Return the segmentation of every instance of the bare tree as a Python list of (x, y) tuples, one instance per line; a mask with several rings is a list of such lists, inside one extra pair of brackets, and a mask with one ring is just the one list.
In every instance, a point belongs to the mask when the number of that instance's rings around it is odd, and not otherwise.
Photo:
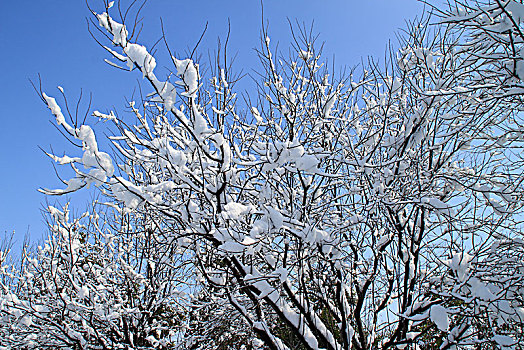
[[(66, 118), (54, 98), (41, 94), (66, 136), (83, 144), (81, 156), (51, 156), (57, 163), (70, 165), (76, 174), (64, 189), (43, 191), (54, 196), (75, 191), (93, 183), (121, 214), (155, 218), (162, 230), (152, 230), (149, 240), (155, 250), (181, 252), (157, 263), (173, 267), (171, 278), (178, 279), (180, 265), (196, 274), (182, 283), (198, 283), (193, 300), (200, 302), (183, 328), (177, 331), (179, 348), (190, 347), (209, 334), (207, 347), (234, 346), (278, 349), (475, 348), (521, 344), (524, 313), (522, 211), (522, 154), (523, 130), (520, 69), (522, 40), (520, 22), (523, 5), (515, 1), (480, 3), (451, 2), (447, 11), (435, 9), (436, 14), (409, 24), (399, 38), (399, 49), (391, 48), (384, 64), (371, 59), (359, 69), (338, 75), (324, 62), (313, 34), (304, 27), (294, 27), (291, 55), (277, 56), (264, 27), (258, 53), (263, 68), (257, 81), (258, 89), (240, 102), (233, 90), (235, 79), (226, 56), (218, 57), (206, 76), (193, 58), (175, 59), (168, 45), (173, 71), (163, 80), (155, 74), (156, 60), (144, 46), (134, 41), (136, 29), (110, 4), (95, 17), (113, 48), (102, 45), (118, 63), (140, 72), (152, 91), (144, 99), (128, 103), (135, 118), (130, 125), (116, 113), (93, 112), (93, 116), (113, 121), (118, 134), (110, 138), (116, 150), (116, 156), (100, 151), (92, 127)], [(153, 334), (149, 346), (166, 345), (154, 342)]]

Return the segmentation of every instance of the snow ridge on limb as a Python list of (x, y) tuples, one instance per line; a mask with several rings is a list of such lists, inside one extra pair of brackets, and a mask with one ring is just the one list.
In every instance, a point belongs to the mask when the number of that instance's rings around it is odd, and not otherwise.
[[(81, 125), (77, 128), (72, 127), (66, 120), (59, 106), (54, 98), (42, 93), (48, 107), (56, 118), (57, 126), (62, 126), (68, 135), (81, 142), (83, 151), (82, 157), (70, 157), (66, 155), (61, 157), (48, 153), (48, 156), (61, 165), (68, 164), (74, 169), (76, 176), (64, 183), (68, 184), (66, 189), (58, 189), (54, 190), (46, 189), (39, 190), (45, 194), (54, 195), (59, 195), (76, 191), (87, 185), (94, 183), (98, 186), (106, 182), (107, 179), (112, 177), (114, 173), (114, 166), (110, 157), (107, 153), (99, 151), (95, 134), (91, 127), (87, 125)], [(85, 170), (78, 169), (74, 164), (79, 164), (83, 166)]]

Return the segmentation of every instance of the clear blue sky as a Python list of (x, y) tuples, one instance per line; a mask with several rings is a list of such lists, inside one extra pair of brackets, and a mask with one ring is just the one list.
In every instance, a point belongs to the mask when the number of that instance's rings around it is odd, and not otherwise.
[[(47, 199), (36, 190), (41, 187), (56, 188), (62, 186), (55, 176), (52, 162), (38, 147), (49, 150), (51, 144), (57, 155), (73, 150), (50, 123), (51, 115), (32, 88), (28, 79), (36, 80), (41, 73), (44, 91), (58, 98), (57, 85), (63, 86), (71, 100), (75, 101), (81, 87), (85, 96), (93, 92), (93, 110), (123, 109), (125, 96), (130, 96), (142, 75), (117, 70), (104, 63), (103, 58), (110, 58), (93, 40), (88, 33), (86, 19), (90, 14), (83, 0), (20, 0), (16, 1), (0, 0), (0, 45), (2, 52), (0, 59), (0, 93), (2, 104), (0, 135), (0, 233), (15, 231), (17, 240), (21, 241), (28, 228), (32, 239), (38, 239), (46, 232), (40, 211)], [(395, 31), (405, 26), (405, 21), (421, 14), (422, 5), (415, 0), (264, 0), (264, 13), (270, 25), (271, 42), (279, 41), (282, 50), (290, 37), (287, 18), (310, 24), (313, 19), (321, 41), (326, 41), (325, 52), (330, 59), (335, 53), (337, 65), (352, 66), (360, 62), (360, 58), (370, 54), (382, 58), (389, 39), (395, 41)], [(149, 48), (160, 35), (160, 17), (163, 18), (170, 46), (182, 57), (185, 50), (194, 46), (208, 21), (207, 36), (200, 46), (202, 52), (215, 49), (217, 36), (225, 38), (228, 17), (231, 22), (230, 53), (238, 53), (235, 69), (247, 71), (259, 68), (253, 48), (258, 47), (261, 22), (260, 0), (204, 0), (200, 1), (150, 0), (143, 13), (145, 24), (142, 43)], [(74, 195), (74, 205), (83, 210), (87, 194)], [(101, 11), (102, 0), (89, 0), (93, 9)]]

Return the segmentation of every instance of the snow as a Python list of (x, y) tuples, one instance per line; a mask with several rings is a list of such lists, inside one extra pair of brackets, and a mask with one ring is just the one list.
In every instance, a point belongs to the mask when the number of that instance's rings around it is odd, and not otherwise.
[(223, 86), (227, 88), (228, 87), (228, 83), (225, 75), (225, 70), (222, 68), (221, 67), (220, 74), (221, 82)]
[(434, 322), (438, 329), (442, 331), (448, 331), (449, 327), (449, 321), (448, 316), (447, 309), (442, 306), (437, 304), (438, 305), (433, 305), (430, 310), (430, 318), (432, 322)]
[(88, 150), (94, 152), (98, 151), (98, 148), (95, 135), (94, 132), (90, 126), (86, 125), (81, 125), (77, 133), (77, 138), (82, 141), (83, 141), (84, 146), (84, 150)]
[(73, 192), (78, 190), (84, 187), (86, 184), (83, 178), (76, 177), (64, 182), (66, 182), (67, 186), (66, 188), (62, 190), (58, 189), (57, 190), (45, 189), (41, 191), (47, 194), (58, 195)]
[(265, 256), (266, 263), (267, 262), (271, 267), (275, 267), (275, 264), (277, 260), (276, 259), (273, 255), (269, 255), (269, 254)]
[(114, 167), (112, 161), (110, 157), (107, 153), (98, 151), (98, 146), (94, 132), (90, 127), (86, 125), (82, 125), (79, 129), (77, 138), (83, 141), (83, 145), (85, 151), (82, 157), (82, 161), (83, 165), (87, 168), (91, 168), (91, 167), (100, 169), (104, 171), (108, 177), (112, 176), (114, 172)]
[(304, 155), (296, 160), (296, 165), (298, 170), (302, 170), (306, 172), (310, 172), (312, 173), (316, 172), (319, 162), (315, 155), (309, 154), (304, 154)]
[(155, 193), (164, 193), (172, 190), (176, 188), (176, 184), (172, 181), (163, 181), (159, 183), (151, 185), (144, 186), (143, 189), (145, 191)]
[(44, 93), (42, 93), (42, 95), (46, 101), (47, 104), (52, 113), (56, 118), (56, 121), (58, 125), (62, 125), (63, 126), (68, 130), (73, 130), (65, 120), (65, 118), (62, 112), (61, 113), (61, 109), (56, 102), (55, 98), (51, 97), (50, 97)]
[(182, 94), (183, 95), (188, 97), (192, 97), (196, 96), (196, 93), (198, 89), (198, 73), (195, 65), (191, 59), (179, 60), (173, 57), (173, 60), (177, 69), (177, 74), (182, 80), (182, 84), (187, 87), (188, 91)]
[[(71, 136), (81, 141), (84, 152), (81, 158), (77, 157), (72, 157), (65, 155), (61, 157), (48, 153), (48, 156), (61, 165), (68, 164), (82, 163), (85, 168), (90, 170), (88, 175), (75, 168), (77, 176), (65, 182), (67, 184), (67, 188), (63, 190), (53, 190), (45, 189), (41, 192), (54, 195), (58, 195), (76, 191), (85, 186), (93, 182), (99, 185), (114, 174), (114, 167), (111, 159), (107, 153), (99, 152), (95, 134), (91, 127), (87, 125), (81, 125), (76, 130), (67, 123), (55, 99), (43, 93), (42, 95), (46, 101), (53, 115), (55, 115), (57, 124), (62, 125)], [(101, 116), (101, 113), (95, 111), (94, 115)]]
[(99, 25), (105, 28), (109, 32), (113, 34), (113, 43), (117, 45), (121, 45), (123, 48), (127, 43), (127, 39), (128, 31), (124, 25), (113, 20), (108, 14), (104, 12), (104, 13), (96, 15), (99, 21)]
[(59, 157), (57, 156), (46, 152), (47, 155), (56, 162), (61, 165), (74, 163), (75, 162), (79, 162), (83, 159), (76, 157), (70, 157), (66, 155), (62, 156), (64, 157)]
[(240, 203), (234, 202), (229, 202), (224, 206), (224, 210), (222, 214), (226, 219), (230, 219), (235, 220), (240, 218), (245, 215), (249, 214), (251, 210), (252, 206), (247, 206)]
[(199, 138), (202, 138), (202, 136), (209, 133), (208, 124), (205, 118), (204, 117), (197, 108), (196, 106), (193, 106), (193, 118), (194, 116), (193, 125), (195, 135)]
[(136, 63), (141, 68), (144, 77), (152, 77), (152, 73), (156, 65), (156, 61), (154, 57), (150, 54), (144, 46), (137, 44), (130, 44), (125, 45), (124, 52), (127, 56), (127, 65), (131, 71)]
[(103, 46), (103, 48), (109, 52), (112, 56), (122, 62), (126, 62), (127, 61), (127, 57), (106, 46)]
[(118, 121), (116, 117), (112, 111), (111, 110), (110, 114), (105, 114), (98, 111), (94, 111), (92, 115), (99, 118), (99, 120), (110, 121), (114, 122), (114, 123), (118, 124)]
[(20, 319), (20, 323), (26, 326), (26, 327), (30, 327), (31, 326), (33, 322), (33, 318), (29, 315), (26, 315)]
[(441, 201), (440, 199), (431, 197), (422, 197), (420, 201), (422, 205), (423, 204), (436, 210), (445, 212), (446, 213), (452, 213), (451, 207), (446, 203)]
[[(161, 82), (157, 80), (155, 80), (155, 88), (159, 91), (159, 95), (161, 98), (165, 106), (166, 110), (172, 110), (176, 101), (176, 89), (171, 83), (167, 82)], [(177, 110), (175, 111), (177, 111), (181, 114), (183, 113)]]
[(212, 111), (218, 115), (225, 115), (226, 113), (225, 111), (219, 110), (213, 106), (211, 107), (212, 109)]
[(508, 213), (508, 212), (504, 205), (502, 201), (493, 198), (489, 198), (488, 196), (487, 201), (492, 208), (495, 214), (499, 215), (503, 215)]
[(114, 198), (121, 202), (123, 202), (126, 207), (130, 209), (134, 209), (138, 207), (138, 206), (143, 200), (131, 191), (133, 189), (137, 190), (135, 186), (126, 180), (121, 177), (117, 177), (115, 182), (111, 186), (111, 193), (113, 194)]
[(251, 107), (251, 110), (252, 114), (255, 119), (257, 123), (257, 124), (261, 124), (263, 121), (262, 117), (261, 117), (260, 113), (256, 107)]
[(222, 251), (229, 253), (242, 253), (246, 248), (246, 246), (240, 243), (232, 241), (227, 241), (218, 247), (219, 250)]
[(81, 287), (78, 292), (78, 297), (79, 299), (83, 299), (89, 297), (89, 291), (88, 287), (84, 285), (84, 286)]
[(53, 206), (48, 206), (47, 209), (51, 216), (54, 216), (58, 218), (62, 218), (64, 214), (64, 213), (55, 207)]
[(497, 297), (489, 290), (487, 285), (476, 278), (471, 278), (469, 281), (470, 286), (471, 284), (471, 289), (472, 295), (481, 299), (485, 301), (492, 301), (496, 299)]
[(325, 103), (324, 109), (323, 114), (324, 112), (324, 118), (328, 118), (330, 115), (332, 109), (337, 99), (337, 94), (338, 93), (334, 92), (327, 99)]
[(284, 216), (276, 209), (272, 207), (268, 207), (265, 209), (267, 209), (272, 225), (273, 223), (274, 228), (278, 230), (279, 229), (283, 227), (284, 221)]
[(451, 269), (457, 274), (459, 281), (465, 281), (466, 279), (472, 257), (466, 253), (461, 253), (455, 252), (451, 260), (448, 264)]
[(504, 335), (497, 335), (499, 334), (492, 336), (492, 340), (502, 347), (510, 347), (516, 345), (517, 343), (512, 337)]
[(287, 280), (289, 272), (286, 268), (280, 267), (282, 268), (277, 268), (274, 272), (275, 275), (278, 276), (280, 283), (284, 283)]
[(511, 15), (512, 17), (517, 23), (522, 21), (524, 18), (524, 4), (514, 1), (508, 1), (505, 8)]

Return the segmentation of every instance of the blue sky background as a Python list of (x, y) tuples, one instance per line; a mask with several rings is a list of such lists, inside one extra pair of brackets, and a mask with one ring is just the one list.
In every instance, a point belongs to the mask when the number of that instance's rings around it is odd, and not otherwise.
[[(0, 135), (0, 234), (14, 231), (19, 243), (27, 231), (35, 241), (47, 232), (40, 211), (47, 200), (53, 203), (58, 198), (47, 198), (36, 190), (41, 187), (54, 188), (63, 187), (55, 174), (52, 162), (38, 147), (49, 150), (51, 144), (56, 154), (74, 150), (50, 123), (52, 116), (33, 89), (28, 79), (37, 80), (40, 73), (44, 92), (51, 96), (60, 96), (56, 86), (62, 86), (71, 102), (75, 102), (82, 87), (84, 96), (93, 95), (92, 111), (122, 110), (125, 104), (125, 96), (130, 97), (142, 74), (126, 72), (108, 66), (102, 59), (110, 57), (91, 37), (87, 29), (86, 19), (90, 14), (83, 0), (28, 0), (8, 1), (0, 0), (0, 68), (0, 96), (2, 105)], [(325, 41), (325, 55), (331, 59), (334, 53), (337, 66), (358, 64), (362, 58), (371, 55), (382, 59), (388, 40), (395, 41), (395, 31), (405, 27), (405, 21), (421, 14), (423, 6), (415, 0), (264, 0), (264, 16), (269, 22), (271, 42), (280, 42), (279, 49), (285, 49), (290, 36), (288, 18), (309, 24), (314, 20), (315, 31), (320, 34), (319, 41)], [(143, 11), (144, 25), (141, 43), (149, 48), (161, 35), (159, 17), (163, 18), (169, 43), (180, 59), (197, 42), (207, 21), (209, 30), (199, 48), (202, 53), (215, 50), (218, 36), (224, 39), (227, 32), (229, 18), (231, 22), (230, 54), (238, 53), (235, 68), (248, 73), (260, 68), (254, 49), (259, 46), (259, 36), (261, 25), (261, 6), (259, 0), (204, 0), (200, 1), (150, 0)], [(89, 196), (88, 191), (72, 195), (74, 207), (83, 210)], [(89, 0), (93, 10), (103, 11), (102, 0)], [(91, 123), (96, 123), (96, 118), (89, 118)], [(160, 60), (159, 67), (168, 62)], [(64, 203), (70, 197), (59, 199)]]

